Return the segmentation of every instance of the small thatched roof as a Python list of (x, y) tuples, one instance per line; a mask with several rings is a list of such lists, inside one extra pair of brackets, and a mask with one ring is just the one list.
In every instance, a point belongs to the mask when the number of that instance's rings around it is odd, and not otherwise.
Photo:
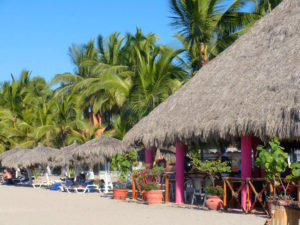
[(29, 151), (32, 151), (32, 149), (30, 149), (16, 148), (16, 149), (13, 154), (11, 154), (2, 159), (1, 163), (2, 165), (3, 166), (9, 168), (15, 168), (15, 169), (23, 167), (23, 159)]
[(46, 165), (47, 165), (54, 151), (58, 151), (57, 149), (50, 147), (46, 146), (42, 146), (39, 142), (38, 146), (30, 151), (27, 151), (24, 155), (21, 160), (21, 166), (25, 168), (41, 164)]
[[(156, 149), (155, 160), (156, 160), (162, 157), (162, 158), (171, 163), (175, 163), (176, 162), (176, 158), (175, 149), (176, 148), (172, 147), (167, 150), (168, 149)], [(138, 159), (140, 161), (145, 161), (145, 149), (142, 149), (137, 151)]]
[(142, 144), (146, 147), (157, 147), (173, 145), (180, 141), (186, 144), (222, 140), (229, 140), (245, 135), (254, 135), (266, 140), (274, 136), (284, 139), (299, 139), (300, 135), (300, 0), (285, 0), (270, 13), (259, 21), (245, 34), (218, 56), (206, 65), (190, 80), (164, 102), (157, 107), (146, 117), (141, 120), (128, 132), (124, 138), (125, 145)]
[(19, 151), (21, 149), (19, 145), (17, 146), (15, 147), (17, 148), (11, 149), (6, 151), (1, 154), (0, 155), (0, 161), (9, 156), (14, 154), (14, 153)]
[(80, 146), (81, 145), (76, 142), (76, 141), (72, 143), (72, 144), (65, 147), (63, 147), (59, 150), (54, 152), (51, 156), (49, 160), (49, 165), (54, 167), (65, 166), (70, 166), (75, 164), (75, 160), (72, 155), (73, 155), (73, 152), (76, 147)]
[(162, 157), (162, 158), (171, 163), (175, 163), (176, 161), (176, 153), (175, 155), (174, 151), (162, 149), (157, 149), (157, 151), (155, 157), (156, 160)]
[(74, 149), (73, 156), (75, 159), (82, 160), (86, 163), (92, 163), (92, 162), (96, 163), (103, 162), (105, 158), (110, 158), (115, 155), (124, 152), (124, 149), (120, 140), (110, 137), (102, 135), (99, 137), (91, 140), (81, 145)]

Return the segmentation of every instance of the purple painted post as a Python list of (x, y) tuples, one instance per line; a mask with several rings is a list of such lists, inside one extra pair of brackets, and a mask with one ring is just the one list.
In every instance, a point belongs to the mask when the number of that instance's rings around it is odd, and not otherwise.
[[(257, 137), (253, 137), (252, 139), (252, 143), (253, 153), (254, 163), (255, 163), (257, 156), (256, 158), (257, 148), (258, 144), (259, 146), (260, 139)], [(255, 166), (254, 164), (254, 174), (253, 174), (255, 178), (259, 178), (260, 176), (260, 168)]]
[[(252, 176), (252, 137), (250, 136), (242, 136), (241, 139), (241, 177), (244, 178), (251, 178)], [(241, 192), (241, 201), (243, 209), (246, 210), (247, 193), (247, 189), (245, 184)], [(249, 207), (251, 207), (251, 200), (250, 198)]]
[(153, 150), (150, 148), (146, 148), (145, 153), (146, 153), (145, 156), (145, 160), (146, 164), (149, 164), (150, 168), (153, 168)]
[(179, 204), (183, 204), (184, 202), (184, 158), (185, 146), (183, 143), (179, 142), (176, 145), (176, 189), (175, 187), (176, 193), (176, 203)]

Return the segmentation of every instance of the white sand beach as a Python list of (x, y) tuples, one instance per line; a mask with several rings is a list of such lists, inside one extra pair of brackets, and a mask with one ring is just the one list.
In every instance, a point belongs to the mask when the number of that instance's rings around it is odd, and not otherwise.
[(195, 209), (190, 209), (167, 205), (161, 205), (149, 206), (144, 204), (133, 202), (125, 202), (111, 199), (107, 197), (100, 197), (98, 193), (78, 194), (71, 194), (41, 189), (36, 189), (24, 187), (0, 186), (0, 225), (81, 225), (85, 224), (118, 225), (181, 225), (190, 224), (213, 225), (259, 225), (264, 224), (265, 218), (259, 216), (220, 212)]

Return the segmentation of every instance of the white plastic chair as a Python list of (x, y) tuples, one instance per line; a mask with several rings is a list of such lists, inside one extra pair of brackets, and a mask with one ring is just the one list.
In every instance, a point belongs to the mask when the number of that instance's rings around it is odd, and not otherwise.
[(204, 193), (202, 193), (202, 186), (203, 178), (192, 178), (192, 182), (194, 189), (191, 203), (192, 205), (194, 204), (194, 200), (196, 200), (196, 196), (200, 196), (201, 200), (202, 198), (203, 200), (202, 206), (204, 206), (206, 199), (206, 194)]
[(99, 174), (99, 179), (104, 181), (105, 191), (106, 194), (108, 191), (108, 190), (112, 190), (113, 189), (113, 185), (110, 172), (102, 171), (100, 171)]
[(194, 187), (192, 181), (193, 180), (188, 180), (184, 182), (184, 201), (187, 202), (188, 202), (188, 196), (191, 196), (194, 192)]

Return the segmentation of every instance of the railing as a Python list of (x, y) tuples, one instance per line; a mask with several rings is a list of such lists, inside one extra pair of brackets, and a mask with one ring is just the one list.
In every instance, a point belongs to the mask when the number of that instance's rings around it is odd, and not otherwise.
[[(229, 177), (225, 177), (223, 178), (224, 188), (224, 198), (223, 200), (224, 208), (226, 211), (233, 201), (235, 201), (244, 212), (248, 213), (252, 211), (257, 203), (261, 205), (267, 215), (268, 211), (266, 205), (264, 204), (263, 197), (264, 192), (265, 192), (270, 185), (270, 183), (264, 178), (241, 178)], [(241, 192), (244, 187), (246, 187), (246, 209), (244, 209), (241, 205), (241, 200), (240, 198)], [(255, 182), (262, 182), (262, 188), (261, 190), (257, 190), (253, 184)], [(255, 197), (252, 203), (253, 204), (250, 204), (251, 192), (253, 192)], [(231, 194), (231, 198), (229, 202), (227, 189), (228, 187)]]
[[(227, 210), (233, 202), (236, 202), (242, 210), (246, 213), (251, 213), (257, 204), (260, 204), (266, 214), (270, 214), (264, 202), (263, 196), (269, 187), (271, 195), (273, 193), (274, 189), (273, 185), (265, 178), (244, 178), (226, 177), (223, 178), (224, 189), (224, 193), (225, 193), (223, 202), (225, 210)], [(245, 210), (240, 203), (241, 202), (240, 198), (241, 192), (244, 187), (246, 187), (246, 206)], [(250, 200), (252, 195), (252, 191), (254, 194), (254, 199), (252, 200), (252, 204), (250, 204)], [(290, 184), (292, 189), (296, 190), (296, 185)], [(276, 191), (280, 191), (281, 186), (276, 186)], [(229, 190), (232, 196), (229, 200), (228, 191)], [(261, 185), (254, 185), (254, 183), (261, 183)], [(261, 186), (260, 190), (257, 189), (257, 186)]]
[(163, 190), (164, 188), (164, 193), (163, 198), (164, 196), (164, 202), (167, 203), (169, 202), (169, 178), (170, 174), (166, 173), (165, 173), (157, 178), (153, 178), (149, 177), (140, 179), (135, 174), (132, 178), (132, 198), (136, 200), (139, 198), (143, 200), (146, 200), (146, 192), (143, 188), (144, 186), (150, 182), (154, 182), (158, 184), (160, 190)]

